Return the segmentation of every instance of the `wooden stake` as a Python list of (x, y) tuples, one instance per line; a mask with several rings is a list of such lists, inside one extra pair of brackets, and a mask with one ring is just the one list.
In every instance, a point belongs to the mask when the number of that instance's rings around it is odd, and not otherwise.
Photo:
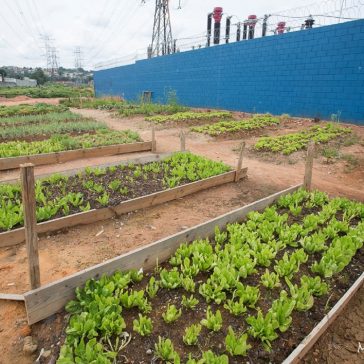
[(183, 130), (181, 130), (180, 135), (180, 143), (181, 145), (180, 149), (183, 153), (186, 149), (186, 147), (185, 134)]
[(38, 242), (38, 238), (36, 228), (37, 223), (36, 220), (36, 209), (35, 188), (34, 165), (29, 163), (20, 165), (22, 190), (22, 199), (24, 215), (24, 221), (26, 244), (31, 288), (34, 289), (40, 287), (40, 272), (39, 265)]
[(313, 164), (315, 148), (315, 142), (311, 141), (308, 146), (307, 153), (305, 169), (304, 181), (303, 186), (307, 191), (311, 191), (312, 180), (312, 176)]
[(156, 152), (156, 146), (155, 131), (155, 127), (153, 124), (152, 129), (152, 147), (151, 152), (154, 152), (152, 153)]
[(239, 157), (236, 170), (235, 182), (237, 182), (239, 179), (239, 173), (242, 168), (243, 157), (243, 153), (245, 148), (245, 142), (242, 142), (240, 148), (239, 153)]

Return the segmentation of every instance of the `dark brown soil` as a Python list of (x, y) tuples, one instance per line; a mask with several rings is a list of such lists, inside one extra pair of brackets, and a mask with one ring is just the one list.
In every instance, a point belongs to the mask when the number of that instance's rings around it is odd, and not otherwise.
[[(88, 175), (87, 173), (71, 176), (65, 181), (60, 181), (56, 182), (48, 180), (42, 183), (43, 191), (48, 201), (58, 200), (70, 193), (82, 193), (82, 204), (75, 206), (68, 202), (69, 212), (60, 207), (57, 213), (47, 220), (78, 213), (83, 211), (82, 207), (89, 203), (91, 209), (99, 209), (108, 206), (116, 206), (122, 202), (151, 194), (168, 189), (172, 187), (180, 186), (192, 182), (187, 178), (178, 181), (176, 186), (167, 185), (166, 178), (172, 178), (168, 168), (169, 164), (166, 160), (162, 162), (157, 162), (160, 167), (160, 173), (155, 173), (151, 171), (137, 170), (141, 166), (131, 164), (124, 166), (115, 166), (113, 171), (109, 168), (103, 170), (99, 169), (100, 175), (94, 171)], [(98, 199), (102, 197), (106, 192), (109, 197), (105, 204), (101, 203)], [(85, 186), (85, 183), (92, 183), (100, 188), (100, 193), (91, 187)], [(120, 185), (115, 190), (111, 186), (112, 181), (119, 181)], [(37, 200), (37, 208), (45, 205)], [(144, 167), (153, 164), (148, 162)], [(14, 230), (21, 225), (13, 226)], [(5, 231), (0, 228), (0, 232)]]
[[(249, 308), (246, 314), (238, 317), (232, 315), (220, 305), (213, 303), (208, 305), (203, 297), (197, 292), (193, 295), (200, 301), (194, 311), (185, 309), (181, 304), (183, 294), (191, 295), (182, 289), (171, 290), (161, 289), (152, 301), (153, 311), (148, 316), (153, 320), (153, 334), (148, 337), (142, 337), (132, 330), (134, 319), (138, 317), (138, 311), (134, 309), (128, 310), (124, 309), (123, 314), (127, 327), (126, 331), (132, 334), (132, 341), (118, 356), (118, 363), (161, 363), (157, 361), (152, 361), (153, 355), (147, 353), (151, 350), (154, 351), (154, 345), (158, 340), (159, 336), (171, 339), (183, 362), (187, 359), (188, 353), (192, 353), (192, 357), (199, 358), (202, 351), (211, 350), (219, 354), (225, 353), (225, 339), (228, 327), (232, 326), (235, 332), (243, 332), (247, 330), (245, 319), (248, 315), (255, 315), (257, 310)], [(361, 274), (364, 261), (364, 249), (360, 249), (356, 254), (349, 265), (340, 273), (331, 278), (326, 280), (330, 287), (329, 293), (321, 297), (315, 297), (315, 304), (310, 310), (303, 312), (294, 311), (292, 315), (293, 321), (289, 329), (284, 333), (279, 333), (279, 338), (274, 341), (272, 350), (269, 354), (263, 349), (260, 341), (250, 338), (249, 342), (252, 346), (247, 357), (231, 357), (229, 362), (233, 364), (244, 363), (281, 363), (312, 330), (329, 311)], [(212, 333), (203, 326), (197, 346), (186, 346), (182, 340), (185, 328), (193, 324), (199, 323), (206, 315), (206, 310), (210, 305), (214, 313), (219, 308), (223, 316), (223, 328), (218, 333)], [(36, 333), (40, 333), (39, 339), (44, 347), (53, 344), (59, 340), (64, 341), (65, 337), (64, 332), (68, 316), (63, 313), (37, 325)], [(263, 312), (267, 312), (273, 300), (279, 297), (280, 289), (268, 290), (261, 286), (260, 291), (261, 295), (257, 305), (262, 308)], [(168, 324), (163, 321), (162, 316), (168, 304), (174, 304), (178, 308), (182, 308), (182, 316), (174, 323)], [(310, 267), (314, 261), (320, 258), (320, 254), (310, 255), (308, 262), (301, 265), (300, 271), (293, 277), (292, 282), (298, 284), (302, 275), (311, 273)], [(254, 286), (259, 286), (260, 277), (266, 268), (259, 267), (257, 273), (249, 276), (243, 283)], [(52, 334), (51, 337), (44, 337), (42, 327), (47, 327), (52, 320), (56, 320), (60, 325), (52, 325), (64, 331)], [(144, 289), (153, 272), (148, 272), (141, 283), (135, 284), (132, 288), (136, 290)], [(194, 280), (200, 283), (205, 281), (208, 275), (204, 273), (199, 273)], [(280, 259), (285, 251), (291, 252), (293, 248), (288, 248), (278, 254), (276, 259)], [(290, 290), (281, 278), (282, 289)], [(165, 263), (160, 266), (170, 269), (169, 263)], [(291, 222), (300, 220), (291, 216)], [(315, 210), (307, 210), (308, 214)], [(54, 352), (55, 358), (59, 352)]]

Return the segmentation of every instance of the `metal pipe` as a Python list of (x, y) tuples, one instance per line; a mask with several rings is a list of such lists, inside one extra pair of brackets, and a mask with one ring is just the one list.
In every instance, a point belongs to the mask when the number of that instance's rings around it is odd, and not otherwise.
[(212, 19), (213, 13), (209, 13), (208, 15), (207, 28), (207, 47), (210, 47), (211, 39), (212, 22)]
[(217, 45), (220, 43), (220, 37), (221, 21), (222, 17), (223, 9), (222, 7), (215, 7), (214, 9), (213, 16), (215, 21), (214, 28), (214, 44)]
[(226, 44), (228, 44), (230, 39), (230, 35), (231, 21), (232, 16), (230, 16), (226, 18), (226, 25), (225, 36)]

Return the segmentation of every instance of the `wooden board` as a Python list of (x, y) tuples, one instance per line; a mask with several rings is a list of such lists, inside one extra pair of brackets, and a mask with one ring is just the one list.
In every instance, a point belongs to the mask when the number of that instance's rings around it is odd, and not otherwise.
[(228, 213), (204, 223), (171, 236), (112, 259), (79, 272), (70, 276), (46, 285), (42, 287), (28, 292), (24, 294), (27, 314), (29, 324), (33, 324), (48, 317), (64, 307), (68, 301), (74, 298), (74, 294), (75, 288), (84, 285), (87, 280), (91, 278), (98, 278), (103, 274), (111, 274), (118, 270), (138, 269), (142, 267), (148, 269), (154, 267), (157, 261), (160, 263), (168, 259), (183, 242), (190, 242), (198, 238), (204, 238), (212, 236), (216, 225), (223, 229), (229, 223), (242, 221), (247, 214), (251, 211), (261, 210), (275, 202), (279, 197), (295, 191), (303, 185), (298, 185), (279, 192)]
[(282, 364), (296, 364), (300, 363), (303, 358), (327, 329), (335, 320), (358, 290), (363, 286), (364, 282), (364, 272), (361, 275), (351, 287), (339, 301), (335, 305), (330, 311), (311, 332), (296, 348), (283, 362)]
[(24, 295), (14, 294), (10, 294), (0, 293), (0, 300), (4, 300), (17, 301), (24, 301)]
[(73, 150), (60, 152), (16, 157), (4, 158), (0, 158), (0, 170), (18, 169), (20, 164), (31, 163), (35, 165), (39, 165), (59, 163), (63, 163), (67, 161), (83, 158), (88, 158), (106, 156), (136, 152), (147, 151), (152, 151), (152, 141), (148, 142), (142, 142), (98, 147)]
[[(108, 219), (114, 216), (123, 214), (140, 209), (168, 202), (202, 190), (217, 186), (234, 181), (236, 173), (234, 170), (223, 174), (163, 191), (158, 192), (131, 200), (125, 201), (116, 206), (92, 210), (44, 222), (37, 224), (37, 233), (43, 233), (50, 232), (79, 225), (86, 224)], [(8, 232), (0, 233), (0, 248), (5, 247), (9, 247), (23, 242), (25, 238), (25, 233), (24, 228), (19, 228)], [(239, 180), (247, 175), (247, 168), (239, 171)]]
[[(141, 164), (141, 165), (152, 162), (157, 162), (169, 157), (173, 155), (176, 152), (167, 152), (169, 153), (152, 154), (140, 157), (134, 158), (129, 158), (107, 163), (93, 165), (92, 168), (105, 168), (113, 166), (126, 165), (130, 163), (137, 164)], [(80, 167), (82, 168), (78, 168), (67, 170), (63, 170), (60, 172), (55, 172), (40, 174), (35, 176), (35, 180), (43, 179), (47, 178), (57, 173), (61, 174), (65, 176), (73, 176), (83, 171), (84, 173), (85, 167)], [(15, 184), (19, 183), (19, 178), (13, 178), (9, 179), (1, 179), (0, 184)]]

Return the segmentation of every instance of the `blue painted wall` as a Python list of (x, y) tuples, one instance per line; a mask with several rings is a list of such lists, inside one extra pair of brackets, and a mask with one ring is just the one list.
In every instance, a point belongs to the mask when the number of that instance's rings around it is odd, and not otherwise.
[(296, 116), (317, 117), (329, 119), (331, 115), (341, 113), (341, 120), (364, 124), (364, 19), (303, 31), (299, 31), (277, 36), (273, 36), (170, 55), (137, 62), (131, 65), (98, 71), (94, 75), (96, 95), (120, 95), (129, 100), (136, 100), (144, 90), (153, 91), (153, 101), (164, 102), (170, 90), (176, 91), (179, 102), (189, 106), (219, 108), (252, 112), (269, 112), (273, 114), (287, 113)]

